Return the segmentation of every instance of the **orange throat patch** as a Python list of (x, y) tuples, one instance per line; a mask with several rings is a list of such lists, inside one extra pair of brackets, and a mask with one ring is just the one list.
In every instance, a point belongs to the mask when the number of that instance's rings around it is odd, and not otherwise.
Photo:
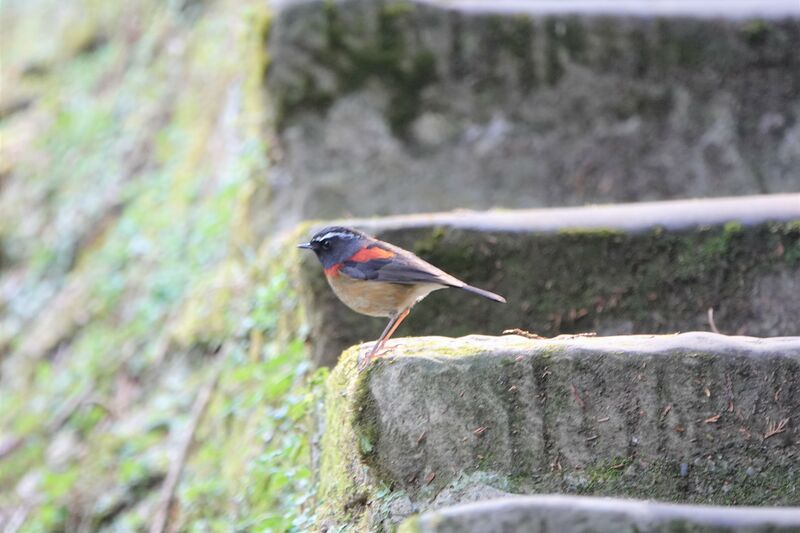
[(324, 269), (324, 271), (325, 275), (329, 277), (332, 276), (338, 276), (339, 274), (339, 270), (341, 269), (342, 265), (341, 263), (337, 263), (328, 268)]

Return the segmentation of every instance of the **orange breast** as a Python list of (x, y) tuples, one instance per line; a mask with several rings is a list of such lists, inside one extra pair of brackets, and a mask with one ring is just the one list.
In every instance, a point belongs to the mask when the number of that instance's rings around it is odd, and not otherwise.
[(336, 275), (332, 276), (326, 276), (331, 287), (339, 299), (354, 311), (371, 316), (387, 317), (397, 313), (419, 301), (432, 291), (443, 288), (445, 286), (433, 284), (423, 284), (409, 285), (372, 281), (356, 280), (343, 275)]

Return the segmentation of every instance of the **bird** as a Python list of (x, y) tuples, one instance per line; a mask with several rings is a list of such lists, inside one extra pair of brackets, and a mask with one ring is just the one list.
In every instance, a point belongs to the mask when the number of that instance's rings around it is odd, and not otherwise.
[(315, 233), (309, 242), (298, 244), (298, 248), (313, 250), (321, 264), (328, 282), (336, 296), (351, 309), (364, 315), (389, 318), (389, 322), (371, 350), (358, 366), (361, 371), (374, 359), (380, 357), (380, 351), (408, 314), (413, 306), (434, 291), (447, 288), (458, 288), (497, 302), (505, 303), (506, 299), (500, 295), (470, 285), (434, 266), (409, 251), (378, 239), (359, 230), (342, 226), (329, 226)]

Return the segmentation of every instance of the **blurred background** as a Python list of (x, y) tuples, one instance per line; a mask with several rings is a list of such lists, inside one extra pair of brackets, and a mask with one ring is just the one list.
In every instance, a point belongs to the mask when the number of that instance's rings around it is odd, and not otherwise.
[(548, 207), (800, 191), (800, 7), (795, 0), (764, 2), (520, 2), (181, 0), (3, 0), (0, 8), (0, 528), (6, 531), (279, 531), (308, 529), (314, 522), (314, 488), (307, 418), (326, 370), (313, 370), (307, 358), (308, 323), (292, 272), (295, 257), (284, 241), (304, 220), (469, 209)]

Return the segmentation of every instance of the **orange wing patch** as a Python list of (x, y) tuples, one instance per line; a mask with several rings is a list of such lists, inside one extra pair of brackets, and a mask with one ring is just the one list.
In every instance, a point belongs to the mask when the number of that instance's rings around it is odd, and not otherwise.
[(373, 246), (365, 247), (361, 249), (352, 256), (348, 261), (361, 262), (365, 262), (377, 259), (387, 259), (395, 256), (395, 253), (381, 248), (374, 245)]

